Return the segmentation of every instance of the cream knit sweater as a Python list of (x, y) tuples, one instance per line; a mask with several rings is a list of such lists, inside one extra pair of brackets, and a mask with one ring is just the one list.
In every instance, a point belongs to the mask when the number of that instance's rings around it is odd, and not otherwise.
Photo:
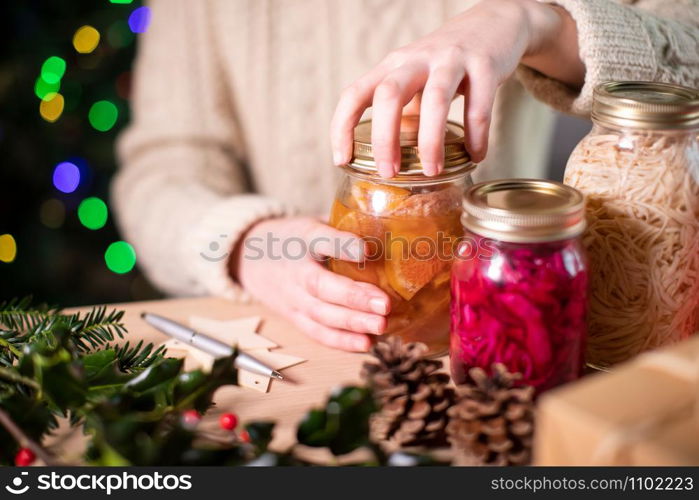
[[(470, 6), (474, 0), (153, 0), (150, 30), (140, 39), (133, 97), (133, 121), (119, 141), (120, 168), (112, 192), (118, 222), (127, 240), (135, 246), (139, 264), (154, 283), (168, 293), (180, 295), (213, 294), (237, 298), (245, 295), (227, 274), (226, 257), (242, 232), (258, 219), (297, 212), (322, 216), (328, 212), (338, 178), (338, 169), (332, 167), (328, 129), (339, 91), (383, 58), (386, 53), (432, 31), (450, 17)], [(604, 80), (658, 80), (699, 87), (699, 0), (642, 0), (617, 3), (610, 0), (557, 0), (577, 21), (581, 56), (587, 68), (586, 83), (579, 94), (524, 67), (499, 90), (494, 111), (489, 156), (478, 168), (476, 179), (543, 175), (553, 113), (530, 95), (561, 110), (584, 114), (589, 111), (593, 86)], [(458, 101), (454, 106), (453, 117), (460, 121), (462, 114)]]

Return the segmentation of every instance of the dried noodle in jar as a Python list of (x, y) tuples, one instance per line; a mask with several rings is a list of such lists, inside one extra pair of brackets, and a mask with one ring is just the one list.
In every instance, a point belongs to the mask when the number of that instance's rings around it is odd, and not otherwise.
[(587, 227), (583, 241), (590, 260), (590, 293), (587, 362), (594, 366), (604, 367), (626, 360), (643, 351), (680, 340), (699, 330), (699, 91), (673, 85), (643, 82), (611, 82), (600, 85), (595, 91), (592, 111), (593, 129), (578, 145), (568, 161), (564, 181), (587, 195)]

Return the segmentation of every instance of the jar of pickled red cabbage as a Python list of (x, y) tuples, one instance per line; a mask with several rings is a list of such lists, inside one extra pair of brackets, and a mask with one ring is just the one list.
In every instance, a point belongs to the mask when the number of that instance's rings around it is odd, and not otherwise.
[(590, 301), (587, 363), (604, 368), (627, 360), (644, 351), (680, 341), (699, 331), (699, 90), (661, 83), (637, 82), (610, 82), (598, 86), (594, 92), (592, 108), (593, 129), (577, 146), (568, 161), (564, 181), (585, 193), (587, 201), (587, 228), (582, 240), (590, 260)]
[(446, 353), (449, 343), (449, 293), (450, 271), (455, 242), (464, 233), (460, 222), (461, 202), (465, 188), (472, 184), (470, 173), (475, 167), (464, 148), (462, 127), (454, 123), (447, 123), (444, 148), (445, 166), (443, 174), (433, 177), (424, 177), (417, 150), (418, 117), (403, 117), (400, 132), (401, 169), (393, 179), (380, 178), (372, 154), (370, 121), (360, 123), (355, 130), (353, 161), (343, 167), (343, 175), (330, 215), (330, 226), (362, 236), (366, 242), (369, 255), (366, 261), (360, 264), (337, 260), (329, 261), (330, 270), (356, 280), (375, 284), (389, 295), (391, 303), (385, 335), (397, 335), (407, 342), (418, 341), (427, 344), (431, 356)]
[(533, 386), (539, 392), (578, 378), (582, 374), (586, 332), (586, 315), (587, 271), (580, 236), (585, 226), (583, 196), (579, 191), (560, 183), (538, 180), (513, 179), (480, 183), (469, 188), (464, 197), (462, 222), (466, 230), (462, 242), (458, 245), (452, 272), (451, 333), (450, 357), (452, 377), (457, 384), (467, 381), (470, 367), (480, 367), (490, 372), (494, 363), (503, 363), (509, 371), (521, 374), (519, 383)]

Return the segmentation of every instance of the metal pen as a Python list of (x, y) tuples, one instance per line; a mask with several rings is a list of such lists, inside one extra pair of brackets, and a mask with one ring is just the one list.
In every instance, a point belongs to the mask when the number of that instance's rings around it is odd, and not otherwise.
[[(156, 314), (144, 312), (140, 315), (146, 322), (168, 336), (190, 345), (217, 358), (227, 357), (233, 354), (233, 348), (225, 343), (199, 332), (177, 322)], [(261, 375), (276, 379), (283, 380), (284, 378), (282, 374), (242, 351), (238, 351), (234, 364), (236, 368), (246, 370)]]

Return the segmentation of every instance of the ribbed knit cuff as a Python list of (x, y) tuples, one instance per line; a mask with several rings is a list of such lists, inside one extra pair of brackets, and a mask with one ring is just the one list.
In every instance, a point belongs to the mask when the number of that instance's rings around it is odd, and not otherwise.
[(648, 14), (629, 6), (622, 5), (610, 0), (545, 0), (549, 3), (554, 3), (566, 9), (577, 24), (579, 53), (586, 68), (585, 81), (579, 94), (562, 83), (549, 78), (534, 70), (521, 66), (517, 71), (517, 76), (525, 87), (537, 98), (562, 111), (583, 115), (589, 115), (591, 109), (593, 89), (601, 82), (616, 80), (652, 80), (658, 69), (643, 17)]
[(249, 302), (249, 295), (231, 278), (229, 270), (229, 259), (240, 237), (255, 223), (261, 220), (291, 214), (292, 210), (273, 199), (258, 195), (244, 194), (225, 199), (207, 211), (196, 226), (188, 233), (183, 249), (186, 255), (183, 260), (188, 266), (187, 272), (192, 278), (198, 289), (192, 292), (199, 294), (210, 294), (242, 302)]

